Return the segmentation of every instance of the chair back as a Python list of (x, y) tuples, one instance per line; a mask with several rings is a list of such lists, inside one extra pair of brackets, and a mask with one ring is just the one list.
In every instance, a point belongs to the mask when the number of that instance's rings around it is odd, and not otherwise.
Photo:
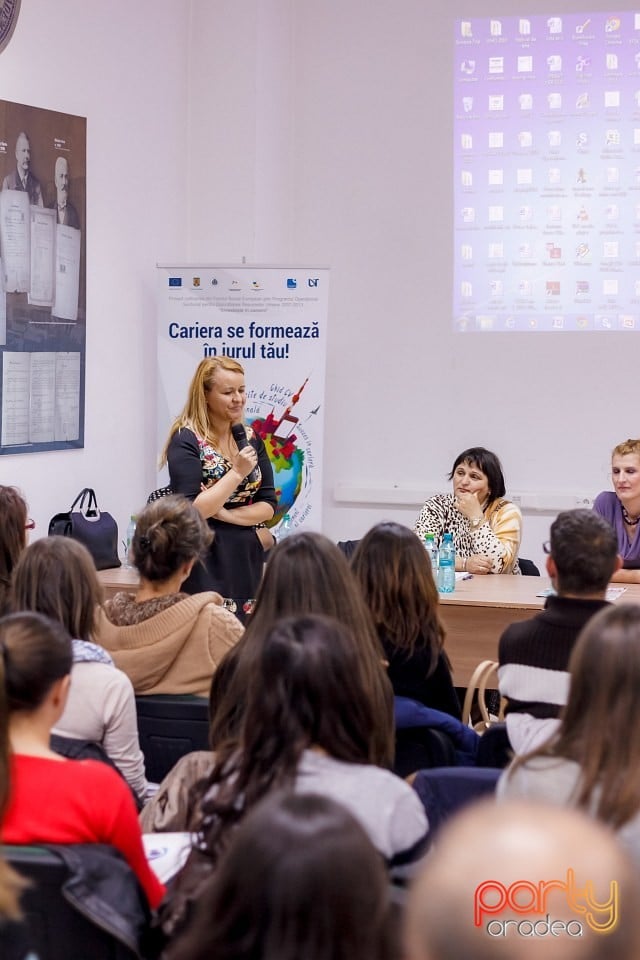
[(208, 701), (204, 698), (186, 695), (148, 695), (136, 697), (136, 706), (140, 746), (144, 756), (147, 780), (160, 783), (181, 757), (193, 751), (209, 749), (209, 722)]
[(539, 569), (533, 561), (523, 558), (518, 558), (518, 563), (522, 576), (535, 576), (539, 577), (540, 573)]
[[(128, 946), (107, 929), (108, 925), (100, 926), (90, 919), (91, 908), (82, 911), (74, 905), (74, 895), (67, 895), (66, 888), (73, 876), (63, 857), (61, 850), (54, 845), (40, 846), (23, 846), (5, 845), (0, 848), (0, 854), (28, 883), (21, 897), (21, 903), (29, 945), (40, 960), (68, 960), (81, 957), (93, 960), (139, 960), (140, 953)], [(123, 861), (120, 865), (129, 875), (129, 888), (120, 890), (120, 899), (125, 899), (129, 893), (134, 899), (138, 896), (137, 880)], [(80, 850), (77, 845), (70, 849)]]
[(445, 767), (417, 771), (412, 784), (425, 808), (430, 828), (429, 835), (431, 841), (444, 822), (456, 812), (477, 799), (494, 793), (497, 781), (502, 771), (498, 769), (483, 767)]

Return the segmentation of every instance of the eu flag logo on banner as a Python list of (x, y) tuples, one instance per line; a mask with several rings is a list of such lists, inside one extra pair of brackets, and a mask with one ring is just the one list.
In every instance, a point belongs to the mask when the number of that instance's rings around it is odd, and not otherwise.
[(296, 279), (291, 278), (287, 278), (287, 288), (290, 289), (294, 289), (297, 287), (297, 283)]
[(178, 277), (169, 277), (169, 286), (172, 287), (180, 287), (182, 284), (182, 278)]

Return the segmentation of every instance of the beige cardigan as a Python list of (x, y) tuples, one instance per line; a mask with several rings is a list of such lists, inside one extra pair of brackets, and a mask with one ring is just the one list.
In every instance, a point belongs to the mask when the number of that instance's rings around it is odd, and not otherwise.
[(130, 677), (136, 694), (190, 694), (208, 697), (211, 679), (218, 664), (227, 651), (233, 647), (243, 632), (243, 628), (235, 616), (221, 606), (221, 597), (212, 591), (196, 594), (178, 602), (144, 621), (133, 625), (118, 626), (112, 623), (102, 607), (98, 613), (94, 639), (110, 653), (116, 665)]

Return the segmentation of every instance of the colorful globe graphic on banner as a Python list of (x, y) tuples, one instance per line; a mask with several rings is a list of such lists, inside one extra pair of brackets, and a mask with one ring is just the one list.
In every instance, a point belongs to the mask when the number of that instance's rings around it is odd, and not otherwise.
[(290, 512), (302, 488), (305, 452), (294, 444), (297, 438), (294, 434), (284, 439), (273, 435), (279, 424), (270, 413), (265, 419), (257, 418), (248, 421), (255, 432), (263, 441), (272, 464), (278, 505), (274, 516), (267, 526), (273, 527), (281, 521), (285, 514)]

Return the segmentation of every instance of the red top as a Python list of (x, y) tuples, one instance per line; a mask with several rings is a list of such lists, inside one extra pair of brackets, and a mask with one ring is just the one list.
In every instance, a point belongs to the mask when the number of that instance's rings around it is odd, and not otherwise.
[(8, 844), (50, 843), (55, 844), (98, 843), (109, 844), (121, 852), (138, 878), (152, 908), (156, 908), (164, 896), (165, 889), (149, 866), (145, 856), (135, 805), (129, 788), (116, 772), (105, 764), (91, 760), (60, 760), (19, 754), (11, 756), (11, 791), (9, 804), (2, 827), (2, 841)]

